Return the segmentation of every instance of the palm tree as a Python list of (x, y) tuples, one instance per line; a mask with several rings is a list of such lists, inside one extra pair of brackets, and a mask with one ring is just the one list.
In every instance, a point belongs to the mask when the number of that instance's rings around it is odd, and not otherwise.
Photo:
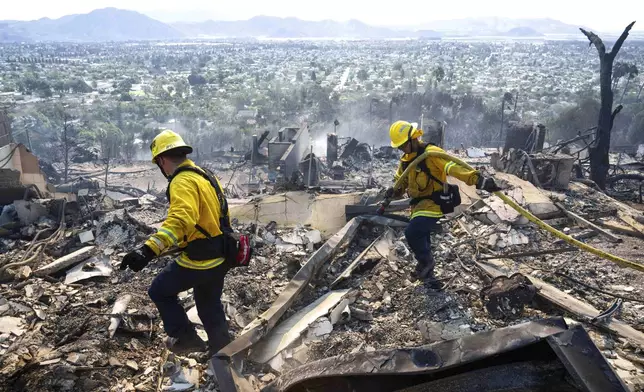
[(616, 62), (614, 65), (613, 69), (612, 80), (612, 90), (615, 91), (619, 82), (620, 79), (627, 74), (629, 69), (629, 65), (625, 63), (621, 62)]
[(627, 64), (627, 71), (628, 77), (624, 89), (620, 98), (620, 104), (622, 103), (623, 99), (631, 80), (635, 78), (638, 74), (639, 72), (637, 66), (634, 64)]
[(502, 99), (501, 116), (501, 125), (500, 130), (499, 139), (501, 139), (503, 135), (504, 116), (505, 104), (506, 102), (511, 105), (512, 105), (513, 101), (513, 97), (512, 93), (508, 92), (505, 92)]

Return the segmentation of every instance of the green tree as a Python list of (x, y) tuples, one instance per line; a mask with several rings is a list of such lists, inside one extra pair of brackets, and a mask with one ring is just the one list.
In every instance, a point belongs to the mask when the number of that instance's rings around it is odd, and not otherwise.
[(432, 75), (437, 82), (439, 83), (443, 82), (442, 81), (445, 77), (445, 71), (442, 66), (437, 66), (433, 71)]
[(192, 86), (198, 86), (207, 84), (207, 80), (201, 75), (195, 73), (191, 73), (188, 78), (188, 83)]
[(582, 100), (574, 106), (563, 111), (548, 124), (548, 128), (552, 130), (554, 139), (559, 139), (568, 140), (576, 136), (578, 132), (582, 132), (591, 128), (596, 125), (596, 120), (600, 107), (600, 102), (592, 98), (587, 98)]
[(628, 132), (628, 139), (631, 143), (636, 144), (640, 144), (644, 143), (644, 110), (643, 110), (636, 114), (631, 123)]

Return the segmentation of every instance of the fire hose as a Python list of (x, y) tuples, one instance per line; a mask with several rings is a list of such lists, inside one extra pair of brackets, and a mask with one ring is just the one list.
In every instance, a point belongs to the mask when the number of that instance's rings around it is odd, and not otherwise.
[[(624, 259), (593, 247), (574, 238), (556, 229), (544, 222), (522, 207), (501, 191), (496, 191), (494, 194), (524, 217), (541, 228), (570, 244), (624, 267), (631, 268), (638, 271), (644, 272), (644, 264), (642, 264)], [(393, 186), (394, 191), (401, 187), (402, 181), (416, 165), (428, 157), (438, 157), (455, 163), (467, 169), (474, 170), (470, 165), (463, 161), (446, 153), (433, 151), (426, 151), (411, 162)], [(379, 208), (378, 213), (384, 212), (385, 208), (389, 205), (391, 199), (385, 199)]]

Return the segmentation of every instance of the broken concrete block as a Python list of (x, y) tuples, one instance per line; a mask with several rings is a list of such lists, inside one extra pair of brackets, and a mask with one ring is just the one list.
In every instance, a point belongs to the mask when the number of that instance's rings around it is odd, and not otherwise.
[(92, 231), (90, 230), (88, 231), (86, 231), (79, 234), (79, 239), (81, 243), (86, 243), (94, 240), (94, 236)]
[(264, 241), (266, 241), (266, 243), (273, 244), (276, 242), (276, 237), (269, 231), (265, 231), (263, 237)]
[(192, 306), (187, 312), (187, 315), (190, 321), (194, 324), (195, 324), (203, 326), (203, 324), (199, 317), (196, 306)]
[(485, 151), (480, 148), (475, 147), (471, 147), (466, 149), (466, 153), (468, 157), (473, 158), (482, 158), (486, 156)]
[(562, 216), (561, 211), (556, 207), (549, 197), (538, 188), (531, 183), (521, 179), (516, 176), (510, 174), (497, 172), (494, 176), (508, 185), (512, 189), (506, 192), (506, 193), (517, 202), (522, 205), (534, 215), (541, 219), (548, 219)]
[(23, 334), (25, 330), (22, 326), (21, 328), (22, 323), (22, 319), (17, 317), (5, 316), (0, 318), (0, 333), (12, 333), (19, 336)]
[(139, 368), (137, 363), (135, 361), (131, 360), (127, 360), (126, 362), (126, 366), (135, 371), (138, 371)]
[(299, 249), (297, 245), (292, 244), (288, 243), (279, 243), (276, 245), (276, 249), (278, 253), (291, 253), (295, 252)]
[(308, 238), (309, 243), (316, 245), (322, 242), (322, 239), (321, 234), (319, 230), (312, 230), (306, 233), (307, 240)]
[(306, 336), (308, 340), (319, 340), (329, 334), (333, 331), (333, 325), (330, 320), (326, 317), (321, 317), (314, 322), (314, 323), (310, 325)]
[(618, 368), (629, 372), (638, 370), (636, 366), (631, 362), (625, 359), (618, 356), (617, 357), (617, 358), (612, 360), (611, 362), (614, 366)]
[(108, 361), (110, 366), (117, 367), (123, 366), (123, 364), (117, 359), (119, 358), (113, 357), (109, 357), (109, 359)]
[(15, 275), (16, 279), (21, 280), (26, 280), (32, 274), (32, 270), (31, 267), (27, 266), (21, 266), (17, 271)]
[(304, 242), (301, 236), (300, 236), (294, 232), (291, 232), (281, 236), (282, 241), (287, 244), (302, 245), (304, 244)]
[(73, 352), (75, 353), (69, 353), (66, 359), (69, 362), (75, 365), (80, 365), (84, 364), (87, 358), (86, 354), (77, 353)]

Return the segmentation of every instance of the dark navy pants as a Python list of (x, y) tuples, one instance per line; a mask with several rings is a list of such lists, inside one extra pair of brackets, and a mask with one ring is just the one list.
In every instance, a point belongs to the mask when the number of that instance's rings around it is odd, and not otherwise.
[(431, 258), (431, 250), (430, 235), (431, 231), (436, 229), (438, 218), (418, 216), (410, 220), (408, 225), (405, 230), (405, 236), (412, 251), (418, 262), (425, 263)]
[(172, 261), (154, 279), (148, 291), (150, 297), (158, 309), (163, 322), (166, 333), (171, 337), (178, 338), (196, 334), (194, 327), (188, 318), (185, 311), (178, 301), (178, 294), (193, 287), (193, 292), (197, 311), (208, 337), (208, 344), (211, 349), (217, 351), (222, 348), (230, 342), (229, 330), (221, 300), (225, 276), (228, 270), (224, 264), (207, 270), (196, 270), (183, 267)]

